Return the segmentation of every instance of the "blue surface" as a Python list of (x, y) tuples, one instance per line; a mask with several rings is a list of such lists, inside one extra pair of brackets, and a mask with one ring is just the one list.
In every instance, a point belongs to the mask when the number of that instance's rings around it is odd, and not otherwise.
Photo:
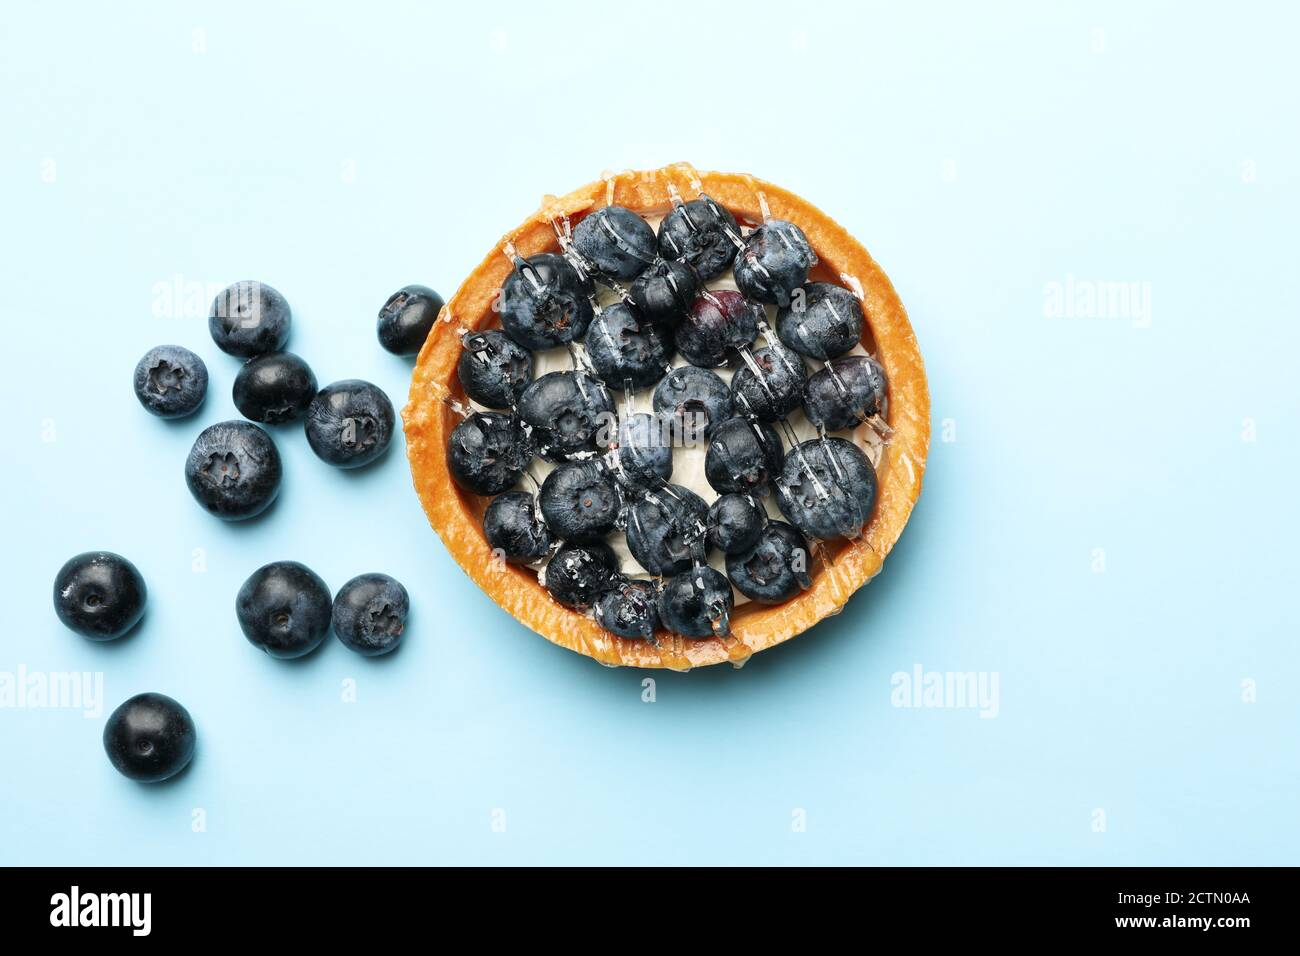
[[(764, 3), (710, 14), (689, 3), (648, 14), (601, 3), (562, 16), (537, 5), (298, 7), (229, 2), (194, 11), (167, 3), (8, 10), (0, 72), (0, 321), (6, 349), (2, 673), (102, 671), (108, 709), (143, 689), (175, 695), (197, 718), (201, 749), (192, 770), (170, 785), (144, 789), (115, 774), (100, 749), (101, 722), (72, 709), (0, 708), (0, 863), (1299, 863), (1296, 569), (1298, 432), (1296, 13), (1283, 5), (1114, 4), (799, 8)], [(292, 346), (327, 380), (367, 377), (403, 403), (410, 364), (377, 348), (372, 321), (387, 294), (410, 281), (449, 291), (544, 192), (566, 192), (607, 168), (652, 167), (682, 158), (705, 168), (746, 170), (794, 189), (837, 216), (883, 263), (908, 307), (928, 363), (935, 433), (922, 502), (884, 573), (837, 618), (744, 668), (656, 675), (655, 703), (643, 702), (642, 672), (607, 670), (527, 633), (461, 575), (423, 519), (400, 448), (358, 475), (320, 465), (296, 428), (276, 429), (288, 473), (283, 498), (264, 521), (225, 526), (194, 506), (180, 472), (198, 428), (236, 415), (228, 395), (237, 367), (206, 336), (206, 290), (168, 306), (164, 287), (260, 278), (285, 292), (296, 313)], [(411, 587), (416, 615), (405, 647), (390, 660), (360, 660), (333, 640), (309, 660), (277, 663), (245, 643), (232, 613), (236, 588), (261, 563), (285, 557), (307, 561), (335, 588), (360, 571), (389, 571)], [(137, 562), (152, 587), (147, 623), (128, 640), (97, 647), (62, 629), (50, 609), (49, 582), (66, 557), (91, 547), (119, 550)], [(210, 401), (195, 420), (165, 424), (142, 413), (128, 387), (135, 359), (161, 341), (197, 349), (212, 371)], [(998, 711), (893, 707), (892, 674), (928, 671), (997, 673)], [(1053, 288), (1072, 282), (1148, 282), (1151, 307), (1114, 318), (1053, 315)], [(703, 64), (695, 38), (727, 38)]]

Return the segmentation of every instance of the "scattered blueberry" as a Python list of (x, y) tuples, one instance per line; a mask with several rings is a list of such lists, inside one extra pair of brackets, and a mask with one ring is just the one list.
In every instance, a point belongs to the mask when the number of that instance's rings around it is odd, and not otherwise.
[(597, 599), (594, 609), (596, 622), (607, 631), (623, 638), (651, 640), (658, 623), (658, 591), (655, 581), (625, 578), (618, 581)]
[(859, 344), (864, 318), (862, 307), (854, 295), (843, 287), (823, 282), (813, 282), (805, 286), (801, 294), (796, 290), (789, 304), (778, 309), (776, 328), (780, 340), (799, 354), (824, 361), (842, 355)]
[(57, 573), (53, 588), (53, 598), (56, 614), (65, 626), (84, 637), (97, 641), (115, 640), (129, 632), (143, 617), (147, 600), (147, 587), (138, 569), (126, 558), (110, 552), (88, 552), (76, 556), (67, 561)]
[(291, 322), (291, 310), (285, 298), (274, 288), (261, 282), (245, 280), (226, 287), (213, 301), (209, 315), (209, 330), (215, 343), (224, 352), (239, 357), (246, 358), (283, 349), (288, 340)]
[(659, 225), (658, 244), (661, 255), (667, 258), (684, 260), (694, 267), (702, 280), (714, 279), (731, 268), (738, 248), (732, 237), (740, 237), (741, 231), (733, 215), (706, 195), (675, 206)]
[(343, 468), (361, 467), (376, 460), (387, 450), (394, 433), (396, 418), (394, 407), (384, 392), (373, 384), (359, 380), (345, 380), (331, 384), (320, 391), (309, 405), (305, 426), (308, 443), (319, 458), (332, 465)]
[(457, 367), (459, 380), (469, 398), (485, 407), (501, 409), (511, 407), (518, 402), (524, 390), (533, 380), (533, 355), (499, 330), (494, 330), (466, 334), (462, 340), (463, 349)]
[(143, 693), (132, 697), (115, 709), (106, 722), (102, 737), (105, 750), (113, 767), (128, 778), (138, 782), (153, 783), (164, 781), (178, 774), (190, 763), (195, 749), (197, 737), (195, 725), (188, 711), (174, 699), (158, 693)]
[(731, 389), (733, 405), (737, 413), (771, 423), (787, 415), (800, 405), (806, 377), (806, 368), (801, 357), (780, 342), (773, 342), (768, 346), (755, 350), (752, 356), (754, 368), (747, 362), (738, 369), (732, 380)]
[(676, 322), (684, 316), (694, 302), (699, 286), (699, 282), (692, 267), (684, 261), (660, 258), (655, 260), (632, 284), (628, 294), (641, 314), (652, 321), (663, 322)]
[(607, 206), (596, 210), (581, 220), (574, 229), (573, 244), (579, 254), (594, 265), (600, 274), (609, 278), (626, 281), (634, 279), (655, 259), (656, 239), (653, 229), (635, 212), (620, 206)]
[(831, 360), (821, 369), (810, 376), (805, 386), (803, 399), (805, 414), (813, 425), (832, 431), (855, 427), (873, 416), (885, 414), (887, 385), (884, 369), (873, 359), (866, 356), (849, 355)]
[(780, 604), (812, 585), (808, 572), (810, 561), (807, 543), (803, 535), (793, 526), (781, 521), (770, 521), (762, 528), (757, 541), (750, 549), (742, 553), (729, 555), (726, 559), (727, 574), (735, 588), (752, 600), (766, 604)]
[(274, 441), (261, 427), (245, 421), (228, 421), (209, 426), (196, 439), (185, 464), (186, 481), (194, 499), (211, 513), (225, 520), (243, 520), (260, 514), (276, 499), (282, 479), (282, 462)]
[(618, 563), (612, 548), (601, 539), (583, 543), (565, 543), (556, 552), (544, 569), (544, 584), (554, 599), (568, 607), (579, 609), (589, 609), (602, 593), (607, 590), (617, 571)]
[(205, 398), (208, 384), (208, 373), (205, 363), (194, 353), (176, 345), (164, 345), (153, 348), (143, 356), (135, 368), (133, 379), (135, 393), (142, 406), (152, 414), (165, 419), (181, 418), (193, 414), (202, 404)]
[(306, 566), (291, 560), (268, 564), (252, 574), (238, 592), (236, 604), (237, 618), (248, 641), (276, 658), (287, 659), (302, 657), (318, 647), (327, 635), (331, 624), (332, 599), (325, 582)]
[(280, 424), (295, 421), (305, 414), (317, 392), (317, 380), (311, 369), (303, 359), (291, 352), (274, 352), (253, 357), (239, 371), (233, 386), (233, 401), (241, 414), (253, 421), (269, 424)]
[(499, 304), (502, 328), (513, 340), (527, 349), (544, 350), (582, 338), (593, 315), (593, 310), (583, 278), (569, 261), (560, 255), (545, 253), (518, 262), (503, 286)]
[(342, 587), (334, 599), (331, 620), (335, 634), (345, 646), (365, 656), (376, 656), (392, 652), (401, 642), (409, 612), (409, 595), (404, 586), (386, 574), (368, 573), (353, 578)]
[(652, 401), (654, 410), (667, 421), (674, 441), (687, 446), (696, 444), (711, 433), (713, 427), (732, 416), (733, 412), (732, 396), (726, 383), (714, 372), (693, 366), (681, 366), (666, 374), (654, 391)]
[(527, 436), (518, 419), (511, 415), (497, 412), (475, 412), (458, 423), (449, 438), (448, 453), (448, 466), (453, 479), (464, 489), (480, 495), (494, 495), (509, 489), (518, 481), (531, 460), (532, 452)]
[(770, 425), (762, 422), (735, 417), (721, 423), (714, 428), (711, 434), (705, 460), (705, 475), (710, 485), (722, 494), (758, 491), (780, 472), (783, 464), (784, 452), (780, 437)]
[(751, 495), (731, 493), (721, 495), (710, 505), (707, 518), (709, 544), (728, 555), (744, 552), (757, 542), (766, 520), (765, 513)]
[(631, 413), (622, 416), (619, 423), (618, 446), (614, 455), (615, 466), (619, 477), (635, 485), (656, 485), (672, 476), (673, 458), (671, 440), (661, 418), (645, 413)]
[(615, 409), (609, 390), (596, 379), (582, 372), (564, 371), (549, 373), (540, 377), (525, 390), (518, 404), (519, 416), (532, 428), (539, 455), (550, 461), (560, 461), (582, 452), (589, 452), (611, 444), (615, 435), (609, 434)]
[(707, 637), (729, 633), (729, 617), (734, 605), (732, 589), (725, 576), (707, 565), (700, 565), (676, 574), (665, 583), (659, 598), (659, 612), (662, 623), (669, 630), (688, 637)]
[(604, 535), (613, 529), (620, 505), (616, 484), (598, 461), (578, 461), (559, 465), (545, 478), (538, 496), (539, 504), (547, 526), (556, 537), (568, 540), (583, 540)]
[(416, 284), (406, 286), (390, 296), (378, 314), (377, 331), (379, 342), (387, 351), (399, 355), (415, 355), (420, 351), (438, 316), (445, 303), (439, 294), (426, 286)]
[(670, 575), (691, 567), (694, 555), (693, 543), (697, 541), (703, 550), (709, 506), (696, 494), (683, 486), (670, 484), (660, 489), (645, 492), (642, 498), (628, 509), (626, 539), (630, 552), (646, 571), (654, 575)]
[(758, 322), (764, 318), (763, 308), (756, 303), (746, 300), (740, 293), (729, 290), (713, 291), (706, 289), (698, 294), (675, 331), (676, 349), (693, 365), (705, 368), (724, 366), (735, 350), (751, 344), (758, 333)]
[(545, 558), (554, 540), (549, 529), (541, 517), (533, 495), (523, 491), (510, 491), (495, 497), (485, 511), (483, 520), (485, 537), (490, 547), (509, 563), (530, 564)]
[(746, 237), (744, 249), (737, 255), (734, 266), (734, 277), (737, 286), (744, 295), (760, 302), (788, 305), (795, 290), (807, 282), (809, 270), (818, 260), (802, 230), (796, 225), (785, 220), (770, 219)]
[(877, 491), (877, 477), (864, 452), (851, 442), (836, 436), (802, 442), (787, 453), (781, 477), (776, 481), (777, 503), (782, 513), (792, 524), (811, 537), (829, 539), (855, 536), (869, 519)]
[(634, 390), (652, 385), (662, 376), (672, 354), (672, 333), (667, 327), (638, 317), (631, 307), (623, 303), (616, 303), (604, 309), (594, 317), (586, 332), (584, 343), (588, 358), (597, 375), (611, 388), (622, 389), (628, 382)]

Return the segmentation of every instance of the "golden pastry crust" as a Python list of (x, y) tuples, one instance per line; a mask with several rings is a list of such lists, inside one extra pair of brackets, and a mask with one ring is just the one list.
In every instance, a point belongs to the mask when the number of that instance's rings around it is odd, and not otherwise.
[[(852, 594), (876, 574), (902, 532), (921, 491), (929, 439), (929, 397), (923, 362), (907, 314), (889, 279), (860, 243), (827, 215), (789, 191), (743, 174), (698, 172), (684, 163), (652, 171), (630, 171), (604, 178), (561, 197), (547, 196), (538, 210), (490, 251), (447, 303), (419, 356), (403, 416), (414, 483), (432, 526), (465, 572), (506, 611), (547, 640), (610, 665), (681, 669), (740, 659), (799, 635), (826, 616), (839, 612)], [(670, 187), (689, 200), (704, 191), (743, 222), (759, 224), (767, 212), (800, 225), (820, 259), (813, 277), (846, 285), (860, 294), (867, 321), (862, 340), (887, 370), (889, 388), (887, 423), (894, 431), (878, 467), (879, 492), (873, 516), (859, 539), (827, 545), (828, 558), (813, 565), (811, 588), (782, 605), (743, 604), (731, 617), (732, 639), (691, 640), (661, 633), (657, 644), (620, 638), (601, 629), (590, 617), (554, 602), (532, 571), (494, 560), (480, 521), (488, 500), (461, 490), (450, 477), (446, 457), (447, 440), (458, 419), (444, 399), (466, 400), (456, 375), (461, 330), (495, 326), (494, 301), (512, 267), (505, 250), (508, 242), (522, 257), (559, 249), (552, 221), (565, 215), (575, 220), (601, 205), (618, 204), (644, 215), (662, 214), (671, 207)]]

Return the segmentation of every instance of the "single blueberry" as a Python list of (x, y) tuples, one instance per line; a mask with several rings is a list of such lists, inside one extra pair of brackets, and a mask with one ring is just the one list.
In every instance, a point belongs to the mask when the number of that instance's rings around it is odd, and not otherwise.
[(208, 373), (205, 363), (194, 353), (176, 345), (164, 345), (153, 348), (143, 356), (135, 368), (133, 378), (134, 391), (142, 406), (152, 414), (165, 419), (181, 418), (193, 414), (202, 404), (205, 398), (208, 384)]
[(732, 588), (725, 576), (707, 565), (700, 565), (676, 574), (665, 583), (659, 597), (659, 612), (662, 623), (669, 630), (684, 636), (700, 638), (729, 634), (729, 617), (735, 603)]
[(621, 578), (597, 599), (594, 609), (596, 622), (607, 631), (620, 637), (636, 640), (651, 640), (658, 623), (658, 589), (655, 582), (649, 580)]
[(598, 377), (613, 389), (621, 389), (628, 384), (635, 389), (649, 387), (661, 378), (673, 352), (671, 330), (666, 326), (638, 317), (631, 307), (621, 302), (603, 309), (594, 317), (586, 332), (584, 343), (588, 358)]
[(692, 366), (682, 366), (669, 371), (655, 389), (652, 399), (653, 408), (668, 425), (673, 441), (684, 446), (694, 446), (709, 435), (717, 424), (731, 417), (733, 413), (732, 397), (727, 385), (717, 374), (709, 370)]
[(568, 260), (558, 254), (545, 253), (519, 260), (504, 284), (499, 304), (502, 326), (507, 335), (524, 348), (535, 350), (549, 349), (581, 338), (593, 316), (593, 308), (585, 287), (583, 278)]
[(519, 345), (499, 330), (492, 330), (466, 334), (462, 339), (462, 351), (457, 367), (459, 381), (470, 399), (488, 408), (509, 408), (516, 404), (525, 389), (533, 380), (534, 369), (532, 353)]
[(690, 309), (681, 321), (675, 332), (676, 349), (693, 365), (705, 368), (724, 366), (735, 350), (750, 345), (758, 334), (758, 323), (766, 317), (761, 306), (744, 298), (740, 293), (729, 290), (712, 291), (705, 288), (697, 295)]
[(414, 284), (405, 286), (389, 297), (378, 314), (377, 333), (381, 346), (391, 353), (399, 355), (414, 355), (419, 352), (433, 327), (445, 302), (437, 292), (423, 285)]
[(659, 489), (645, 491), (640, 499), (628, 509), (626, 535), (628, 547), (633, 556), (648, 573), (655, 575), (670, 575), (691, 567), (697, 550), (703, 555), (706, 544), (708, 505), (696, 494), (683, 486), (669, 484)]
[(310, 569), (298, 562), (282, 561), (265, 565), (250, 576), (238, 592), (236, 603), (237, 618), (244, 634), (250, 643), (276, 658), (289, 659), (301, 657), (318, 647), (327, 635), (331, 624), (332, 597), (324, 581)]
[(629, 294), (632, 301), (643, 316), (655, 322), (677, 322), (687, 313), (695, 299), (700, 284), (693, 269), (687, 262), (661, 258), (654, 261), (632, 284)]
[(65, 626), (82, 636), (95, 641), (115, 640), (129, 632), (143, 617), (147, 600), (147, 587), (141, 574), (129, 560), (115, 553), (101, 551), (80, 554), (68, 560), (57, 573), (53, 588), (53, 598), (56, 614)]
[(721, 423), (714, 428), (710, 436), (705, 461), (705, 475), (710, 485), (721, 493), (740, 493), (757, 491), (767, 485), (769, 481), (780, 473), (783, 463), (784, 451), (780, 437), (770, 425), (759, 421), (735, 417)]
[(658, 249), (664, 258), (682, 260), (692, 265), (702, 281), (713, 279), (730, 269), (737, 252), (741, 231), (733, 215), (710, 198), (702, 195), (698, 199), (676, 205), (661, 222), (658, 235)]
[(618, 562), (612, 549), (604, 540), (593, 540), (582, 543), (564, 543), (555, 553), (543, 571), (544, 585), (553, 598), (565, 606), (577, 609), (589, 609), (601, 594), (608, 589), (617, 572)]
[(359, 380), (344, 380), (325, 386), (309, 404), (305, 425), (305, 432), (309, 444), (318, 457), (329, 464), (344, 468), (360, 467), (379, 459), (390, 445), (395, 430), (396, 414), (392, 403), (383, 391), (371, 383)]
[(102, 737), (104, 748), (113, 767), (131, 780), (148, 783), (162, 782), (178, 774), (190, 763), (196, 746), (197, 734), (194, 722), (186, 708), (170, 697), (157, 693), (143, 693), (132, 697), (115, 709), (106, 722)]
[(877, 493), (877, 476), (864, 452), (851, 442), (836, 436), (802, 442), (787, 453), (781, 477), (776, 482), (777, 502), (781, 512), (796, 527), (813, 538), (830, 539), (856, 536), (870, 517)]
[(803, 535), (793, 526), (781, 521), (770, 521), (762, 529), (755, 544), (743, 553), (729, 554), (726, 560), (727, 574), (735, 588), (750, 599), (763, 604), (780, 604), (812, 585), (808, 573), (810, 558), (807, 543)]
[(615, 483), (598, 461), (579, 461), (557, 465), (545, 479), (538, 495), (539, 504), (547, 526), (556, 537), (568, 540), (583, 540), (604, 535), (613, 529), (621, 505)]
[(408, 591), (397, 581), (388, 575), (377, 573), (368, 573), (353, 578), (342, 587), (334, 599), (331, 618), (333, 629), (337, 637), (346, 647), (365, 656), (377, 656), (391, 652), (398, 646), (405, 632), (406, 622), (410, 608)]
[(673, 470), (673, 450), (671, 444), (670, 427), (666, 427), (662, 418), (645, 413), (633, 413), (622, 416), (619, 424), (618, 446), (614, 453), (613, 460), (617, 475), (620, 479), (637, 486), (649, 485), (654, 486), (671, 477)]
[(486, 541), (495, 553), (507, 562), (527, 565), (539, 561), (547, 555), (554, 541), (550, 531), (542, 519), (534, 495), (524, 491), (510, 491), (495, 497), (485, 510), (483, 522)]
[(776, 328), (779, 339), (799, 354), (819, 360), (825, 360), (843, 355), (859, 343), (864, 319), (862, 307), (854, 295), (843, 287), (823, 282), (814, 282), (794, 292), (789, 303), (778, 310)]
[(460, 421), (453, 430), (448, 443), (448, 466), (453, 479), (466, 490), (481, 495), (494, 495), (509, 489), (519, 480), (532, 458), (530, 442), (519, 420), (511, 415), (495, 412), (477, 412)]
[(215, 424), (201, 432), (191, 449), (185, 465), (185, 479), (194, 499), (211, 513), (225, 520), (243, 520), (260, 514), (274, 501), (279, 492), (283, 473), (281, 459), (274, 441), (262, 428), (252, 423), (237, 420)]
[(807, 375), (803, 358), (778, 341), (752, 352), (752, 366), (749, 360), (733, 376), (731, 387), (732, 402), (737, 414), (753, 417), (765, 422), (773, 422), (786, 416), (800, 405)]
[(269, 424), (281, 424), (298, 420), (306, 413), (316, 395), (318, 387), (316, 377), (306, 362), (295, 354), (288, 352), (274, 352), (253, 357), (241, 369), (236, 377), (233, 388), (233, 401), (241, 414), (253, 421)]
[(518, 404), (519, 416), (532, 428), (538, 454), (549, 461), (562, 461), (573, 455), (607, 447), (617, 438), (614, 423), (615, 405), (608, 389), (599, 381), (583, 372), (561, 371), (542, 375), (525, 390)]
[(607, 206), (596, 210), (581, 220), (573, 230), (573, 245), (577, 252), (594, 266), (599, 274), (610, 279), (629, 281), (635, 278), (655, 259), (656, 240), (654, 230), (635, 212), (620, 206)]
[(245, 280), (226, 287), (213, 301), (209, 315), (209, 331), (214, 341), (221, 350), (237, 357), (250, 358), (256, 355), (282, 350), (288, 340), (291, 322), (291, 310), (285, 298), (274, 288), (261, 282)]
[(884, 368), (872, 358), (859, 355), (850, 355), (830, 360), (822, 369), (810, 376), (804, 388), (803, 401), (806, 416), (811, 423), (828, 431), (852, 428), (877, 415), (883, 415), (886, 409), (887, 385)]
[(737, 255), (734, 266), (734, 276), (737, 287), (749, 298), (762, 302), (788, 305), (795, 290), (806, 283), (810, 268), (818, 262), (817, 257), (802, 230), (792, 222), (776, 219), (770, 219), (745, 238), (744, 249)]
[(731, 493), (721, 495), (710, 505), (707, 520), (709, 545), (729, 555), (744, 552), (757, 542), (766, 520), (765, 513), (751, 495)]

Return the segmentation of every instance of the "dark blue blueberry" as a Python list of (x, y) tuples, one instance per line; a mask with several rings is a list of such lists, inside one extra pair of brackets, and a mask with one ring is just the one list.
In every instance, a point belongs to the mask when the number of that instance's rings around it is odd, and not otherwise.
[(494, 495), (510, 489), (519, 480), (530, 461), (532, 453), (527, 436), (518, 419), (511, 415), (497, 412), (477, 412), (460, 421), (453, 430), (448, 443), (448, 466), (453, 479), (466, 490), (481, 495)]
[(126, 558), (110, 552), (88, 552), (73, 557), (62, 566), (54, 581), (53, 598), (56, 614), (65, 626), (82, 636), (94, 641), (109, 641), (122, 637), (138, 623), (144, 614), (147, 598), (146, 583), (137, 568)]
[(734, 265), (734, 277), (738, 288), (749, 298), (761, 302), (788, 305), (794, 292), (807, 282), (809, 270), (818, 260), (802, 230), (794, 224), (784, 220), (770, 219), (745, 238), (745, 248), (737, 255)]
[(445, 302), (437, 292), (425, 286), (416, 284), (405, 286), (389, 298), (379, 312), (377, 326), (378, 339), (383, 348), (397, 355), (414, 355), (419, 352), (433, 327)]
[(594, 266), (598, 273), (611, 279), (626, 281), (634, 279), (655, 259), (656, 239), (653, 229), (635, 212), (620, 206), (606, 206), (592, 212), (579, 222), (573, 231), (573, 244), (577, 252)]
[(135, 393), (142, 406), (152, 414), (165, 419), (181, 418), (193, 414), (201, 406), (205, 398), (208, 384), (208, 372), (202, 359), (191, 351), (175, 345), (164, 345), (150, 349), (134, 369), (133, 381)]
[(774, 342), (767, 346), (756, 350), (752, 353), (753, 367), (747, 362), (738, 369), (732, 380), (731, 389), (733, 405), (737, 414), (756, 418), (765, 422), (772, 422), (784, 417), (800, 406), (806, 376), (806, 368), (801, 357), (780, 342)]
[(689, 637), (700, 638), (729, 634), (729, 618), (734, 605), (732, 589), (725, 576), (705, 564), (677, 573), (665, 583), (659, 598), (659, 614), (664, 627), (673, 632)]
[(733, 415), (732, 397), (725, 382), (715, 373), (709, 370), (692, 366), (682, 366), (674, 369), (665, 375), (653, 393), (653, 407), (660, 417), (668, 422), (673, 441), (687, 446), (696, 444), (711, 433), (713, 427)]
[(533, 354), (519, 345), (498, 329), (466, 334), (462, 340), (463, 349), (457, 367), (458, 376), (467, 396), (484, 407), (502, 409), (514, 406), (533, 379)]
[(707, 520), (709, 545), (729, 555), (744, 552), (757, 542), (766, 520), (765, 514), (754, 498), (749, 495), (731, 493), (722, 495), (710, 505)]
[(147, 783), (161, 782), (178, 774), (190, 763), (196, 746), (197, 734), (194, 722), (187, 710), (173, 698), (157, 693), (143, 693), (132, 697), (115, 709), (106, 721), (102, 738), (107, 756), (114, 768), (131, 780)]
[(660, 380), (672, 354), (672, 335), (668, 327), (638, 317), (629, 305), (617, 303), (604, 309), (596, 315), (587, 330), (584, 341), (588, 358), (597, 375), (613, 389), (622, 389), (627, 382), (635, 389), (647, 387)]
[(617, 581), (597, 599), (594, 609), (596, 622), (607, 631), (620, 637), (629, 639), (651, 640), (658, 623), (658, 589), (654, 581), (624, 578)]
[(283, 474), (281, 458), (272, 438), (260, 426), (244, 421), (228, 421), (209, 426), (196, 439), (185, 464), (185, 479), (194, 499), (211, 513), (225, 520), (243, 520), (260, 514), (274, 501), (279, 491)]
[(805, 386), (803, 398), (805, 414), (812, 424), (830, 431), (852, 428), (874, 416), (885, 414), (887, 385), (884, 369), (874, 360), (866, 356), (850, 355), (830, 360), (824, 367), (810, 376)]
[(661, 258), (652, 263), (632, 284), (629, 294), (633, 302), (644, 317), (657, 322), (677, 322), (688, 312), (695, 299), (700, 284), (692, 267), (685, 262)]
[(311, 448), (323, 461), (341, 468), (356, 468), (370, 463), (382, 456), (391, 443), (396, 423), (396, 414), (392, 403), (381, 389), (371, 383), (359, 380), (344, 380), (325, 386), (309, 404), (305, 426), (306, 437)]
[(727, 574), (735, 588), (752, 600), (765, 604), (780, 604), (812, 585), (809, 575), (810, 557), (806, 540), (798, 530), (785, 522), (770, 521), (763, 527), (755, 544), (746, 552), (729, 555), (726, 559)]
[(633, 557), (652, 575), (670, 575), (691, 567), (696, 551), (702, 558), (706, 545), (705, 541), (708, 506), (697, 494), (682, 486), (670, 484), (658, 489), (648, 491), (628, 509), (626, 533), (627, 543)]
[(710, 485), (721, 493), (744, 493), (758, 491), (781, 471), (784, 453), (780, 437), (770, 425), (758, 421), (735, 417), (717, 425), (711, 433), (705, 460), (705, 474)]
[(559, 464), (546, 478), (537, 497), (546, 525), (556, 537), (568, 540), (583, 540), (604, 535), (613, 529), (619, 511), (620, 503), (615, 482), (598, 461), (581, 461)]
[(741, 231), (732, 213), (706, 196), (674, 206), (659, 226), (658, 245), (661, 255), (666, 258), (682, 260), (692, 265), (703, 281), (715, 278), (731, 268), (738, 248), (732, 237), (740, 237)]
[(583, 278), (568, 260), (558, 254), (544, 253), (519, 261), (504, 284), (499, 304), (502, 327), (513, 340), (527, 349), (544, 350), (571, 342), (581, 338), (592, 318), (593, 310)]
[(617, 573), (618, 563), (612, 548), (601, 539), (582, 543), (565, 543), (556, 552), (543, 570), (544, 584), (553, 598), (565, 606), (586, 610), (609, 588)]
[(764, 318), (763, 308), (756, 303), (746, 300), (740, 293), (729, 290), (713, 291), (706, 289), (699, 293), (675, 331), (677, 350), (693, 365), (705, 368), (724, 366), (735, 350), (751, 344), (758, 333), (758, 322)]
[(781, 477), (776, 482), (777, 502), (782, 514), (805, 534), (817, 539), (831, 539), (857, 536), (870, 517), (877, 491), (877, 478), (870, 462), (862, 450), (849, 441), (836, 437), (804, 441), (787, 452)]
[(247, 640), (273, 657), (283, 659), (297, 658), (309, 653), (320, 645), (331, 627), (332, 597), (324, 581), (310, 569), (298, 562), (282, 561), (265, 565), (250, 576), (238, 592), (236, 603), (237, 618)]
[(538, 454), (550, 461), (562, 461), (575, 454), (594, 451), (612, 443), (616, 433), (613, 427), (615, 406), (609, 390), (598, 380), (582, 372), (564, 371), (549, 373), (540, 377), (524, 390), (518, 405), (519, 416), (532, 428)]
[(673, 469), (673, 451), (671, 444), (670, 428), (666, 428), (661, 418), (644, 413), (624, 415), (619, 424), (618, 446), (613, 457), (619, 478), (635, 485), (656, 485), (671, 477)]
[(864, 318), (862, 307), (854, 295), (843, 287), (823, 282), (813, 282), (794, 293), (789, 304), (778, 309), (776, 328), (780, 340), (799, 354), (819, 360), (825, 360), (842, 355), (859, 344)]
[(351, 579), (340, 590), (334, 599), (331, 618), (333, 629), (339, 640), (347, 647), (365, 656), (377, 656), (391, 652), (398, 646), (405, 632), (410, 607), (408, 591), (397, 581), (386, 574), (368, 573)]
[(233, 388), (233, 401), (241, 414), (254, 421), (269, 424), (280, 424), (295, 421), (305, 415), (317, 393), (317, 380), (311, 369), (302, 358), (290, 352), (272, 352), (252, 358), (242, 367), (235, 380)]
[(511, 491), (500, 495), (492, 500), (485, 511), (483, 520), (485, 537), (492, 550), (508, 563), (531, 564), (544, 558), (550, 550), (554, 539), (541, 517), (533, 495), (523, 491)]
[(256, 355), (282, 350), (288, 340), (291, 322), (291, 310), (285, 298), (271, 286), (255, 281), (245, 280), (226, 287), (213, 301), (209, 315), (209, 331), (214, 341), (221, 350), (237, 357), (250, 358)]

